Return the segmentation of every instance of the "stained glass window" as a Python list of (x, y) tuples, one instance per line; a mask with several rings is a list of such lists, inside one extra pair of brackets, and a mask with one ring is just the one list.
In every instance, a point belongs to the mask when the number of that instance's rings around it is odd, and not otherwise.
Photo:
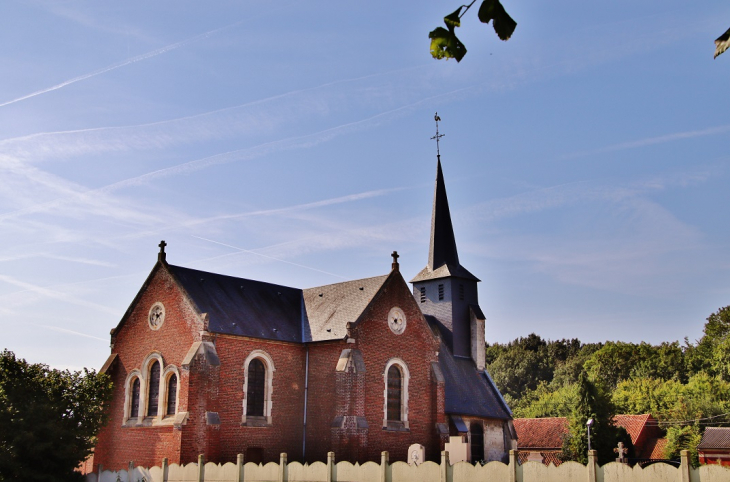
[(166, 415), (174, 415), (176, 412), (176, 406), (177, 384), (177, 376), (174, 374), (169, 377), (167, 385), (167, 402)]
[(395, 365), (391, 365), (388, 371), (387, 378), (387, 419), (393, 421), (401, 421), (401, 404), (402, 382), (402, 375), (399, 369)]
[(160, 371), (161, 369), (159, 361), (154, 361), (150, 369), (149, 375), (148, 398), (147, 416), (157, 416), (158, 413), (159, 397)]
[(132, 385), (131, 402), (130, 418), (135, 418), (139, 416), (140, 394), (140, 378), (135, 378)]
[(264, 416), (265, 388), (265, 368), (263, 362), (258, 359), (252, 359), (248, 366), (247, 391), (247, 410), (246, 412), (248, 416)]

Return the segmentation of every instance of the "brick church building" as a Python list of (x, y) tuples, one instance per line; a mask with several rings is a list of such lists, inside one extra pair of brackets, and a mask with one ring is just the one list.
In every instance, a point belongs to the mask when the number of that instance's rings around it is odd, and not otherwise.
[(327, 451), (335, 451), (338, 460), (360, 461), (379, 460), (381, 451), (390, 451), (391, 460), (406, 460), (409, 444), (423, 444), (428, 460), (436, 460), (451, 436), (463, 436), (471, 460), (504, 460), (508, 451), (517, 446), (511, 412), (485, 369), (485, 317), (477, 302), (477, 278), (459, 263), (440, 160), (437, 165), (428, 265), (412, 279), (412, 290), (401, 275), (395, 251), (389, 273), (380, 276), (305, 289), (294, 288), (175, 266), (167, 262), (163, 240), (157, 262), (111, 336), (111, 354), (101, 370), (111, 376), (115, 385), (108, 424), (100, 431), (91, 469), (125, 469), (130, 461), (141, 466), (159, 465), (164, 456), (172, 463), (190, 463), (202, 453), (207, 461), (232, 462), (242, 452), (246, 462), (273, 462), (285, 451), (290, 460), (309, 461), (326, 460)]

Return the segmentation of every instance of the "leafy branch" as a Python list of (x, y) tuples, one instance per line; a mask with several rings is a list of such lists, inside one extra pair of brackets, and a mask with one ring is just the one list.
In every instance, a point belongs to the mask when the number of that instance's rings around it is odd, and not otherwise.
[[(446, 28), (438, 27), (428, 34), (431, 40), (430, 49), (431, 55), (436, 59), (444, 59), (454, 58), (458, 63), (466, 53), (467, 49), (455, 34), (454, 28), (461, 26), (461, 18), (474, 4), (477, 0), (472, 0), (470, 4), (461, 6), (452, 13), (443, 18)], [(509, 39), (513, 33), (517, 24), (507, 13), (499, 0), (483, 0), (478, 11), (478, 17), (481, 22), (486, 24), (491, 21), (494, 29), (501, 40), (505, 41)]]
[(730, 28), (727, 31), (715, 40), (716, 48), (714, 56), (716, 58), (730, 47)]

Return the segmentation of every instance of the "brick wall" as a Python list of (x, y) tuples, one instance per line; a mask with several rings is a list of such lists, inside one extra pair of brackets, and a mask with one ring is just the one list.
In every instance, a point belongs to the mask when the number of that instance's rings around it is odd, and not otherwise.
[[(114, 383), (113, 398), (109, 408), (110, 418), (108, 424), (101, 430), (94, 456), (94, 471), (100, 463), (113, 470), (126, 468), (130, 460), (139, 465), (156, 465), (164, 457), (168, 457), (171, 463), (180, 463), (181, 432), (170, 425), (159, 427), (132, 427), (124, 426), (125, 381), (132, 370), (141, 369), (143, 360), (155, 351), (162, 356), (164, 368), (171, 364), (178, 367), (180, 375), (178, 382), (179, 386), (178, 411), (188, 411), (188, 377), (181, 364), (189, 348), (198, 337), (202, 327), (197, 314), (181, 292), (173, 279), (162, 265), (157, 265), (146, 282), (131, 309), (124, 317), (113, 338), (112, 352), (119, 356), (109, 372)], [(159, 330), (152, 330), (148, 323), (149, 310), (154, 303), (159, 301), (165, 305), (165, 320)]]

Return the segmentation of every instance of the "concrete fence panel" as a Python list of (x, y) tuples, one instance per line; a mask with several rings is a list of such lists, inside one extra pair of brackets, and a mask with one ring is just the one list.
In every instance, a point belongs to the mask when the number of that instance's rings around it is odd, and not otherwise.
[(274, 462), (270, 462), (265, 465), (257, 464), (249, 462), (244, 465), (244, 482), (267, 482), (278, 481), (279, 468), (279, 464)]
[(318, 461), (310, 465), (297, 462), (287, 463), (286, 453), (281, 455), (279, 464), (271, 462), (264, 465), (249, 463), (243, 464), (243, 456), (239, 454), (237, 463), (216, 464), (204, 463), (203, 456), (199, 457), (199, 462), (185, 465), (167, 464), (167, 459), (163, 460), (161, 466), (152, 468), (134, 467), (131, 463), (127, 469), (115, 472), (103, 471), (86, 475), (86, 482), (730, 482), (730, 468), (714, 465), (705, 465), (696, 470), (690, 467), (688, 453), (683, 453), (680, 468), (658, 462), (645, 468), (612, 462), (601, 467), (597, 466), (595, 451), (589, 454), (589, 462), (587, 466), (573, 462), (566, 462), (557, 467), (534, 462), (518, 465), (516, 453), (512, 451), (509, 464), (490, 462), (484, 466), (461, 462), (451, 465), (447, 452), (442, 453), (441, 464), (429, 461), (417, 466), (398, 461), (390, 464), (388, 452), (383, 452), (380, 464), (371, 461), (361, 465), (343, 461), (334, 464), (335, 456), (329, 452), (327, 464)]
[(726, 482), (730, 480), (730, 470), (729, 468), (717, 465), (704, 465), (699, 467), (699, 469), (694, 471), (691, 478), (693, 482)]
[(493, 482), (502, 481), (510, 481), (510, 466), (501, 462), (496, 461), (492, 461), (481, 467), (479, 467), (479, 481)]
[(391, 466), (391, 476), (393, 481), (414, 482), (440, 482), (440, 476), (439, 465), (433, 462), (425, 462), (419, 466), (411, 465), (401, 461), (395, 461)]

